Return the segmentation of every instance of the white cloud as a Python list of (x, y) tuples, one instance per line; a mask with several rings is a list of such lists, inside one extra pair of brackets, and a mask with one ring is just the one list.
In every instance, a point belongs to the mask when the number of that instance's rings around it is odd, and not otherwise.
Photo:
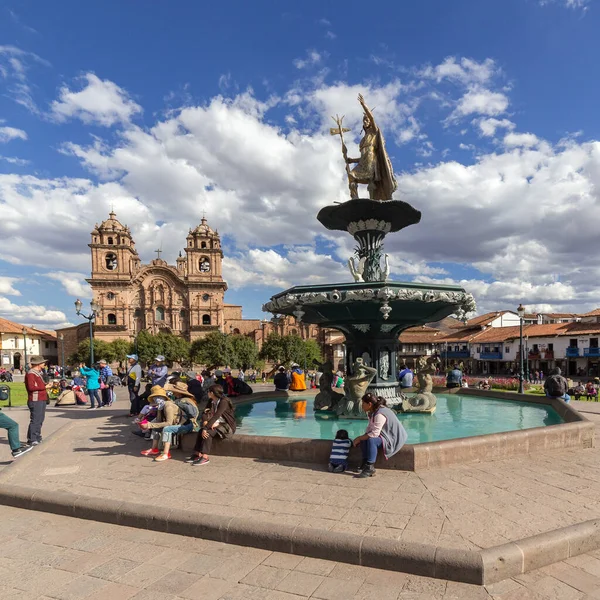
[(16, 157), (9, 157), (0, 155), (0, 160), (2, 160), (10, 164), (13, 164), (19, 166), (24, 166), (30, 164), (30, 160), (23, 159)]
[(527, 148), (536, 146), (541, 142), (534, 134), (528, 133), (520, 133), (512, 132), (507, 134), (504, 138), (503, 142), (505, 146), (510, 147), (525, 147)]
[(508, 119), (482, 118), (484, 119), (474, 120), (473, 123), (478, 125), (480, 129), (482, 135), (488, 137), (492, 137), (496, 134), (496, 130), (500, 128), (511, 130), (515, 128), (515, 124)]
[(14, 287), (14, 282), (20, 281), (19, 278), (0, 276), (0, 294), (9, 295), (20, 296), (21, 292)]
[(27, 133), (23, 130), (7, 126), (3, 126), (5, 127), (0, 127), (0, 143), (6, 143), (12, 140), (16, 139), (27, 140)]
[(40, 113), (33, 97), (32, 89), (28, 79), (27, 73), (34, 64), (46, 66), (50, 66), (48, 62), (40, 57), (36, 54), (30, 52), (24, 51), (17, 47), (10, 45), (0, 45), (0, 76), (5, 82), (5, 87), (9, 97), (32, 113), (36, 114)]
[(459, 101), (450, 118), (458, 118), (473, 114), (477, 114), (493, 116), (497, 116), (506, 111), (509, 103), (507, 96), (502, 93), (489, 90), (481, 87), (476, 86), (471, 88)]
[(294, 66), (298, 69), (304, 69), (319, 64), (322, 60), (323, 56), (315, 50), (308, 50), (306, 56), (303, 60), (298, 58), (293, 61)]
[(494, 77), (500, 73), (500, 70), (492, 59), (488, 58), (481, 62), (465, 57), (459, 58), (450, 56), (437, 66), (427, 66), (418, 72), (419, 77), (433, 79), (439, 82), (446, 80), (461, 84), (466, 86), (475, 85), (484, 85)]
[(45, 276), (60, 283), (68, 295), (77, 298), (92, 298), (93, 294), (90, 285), (85, 281), (86, 275), (84, 274), (75, 272), (57, 271), (53, 271), (45, 274)]
[(83, 88), (79, 91), (71, 91), (66, 85), (61, 88), (59, 94), (59, 100), (55, 100), (51, 106), (51, 114), (53, 118), (60, 122), (73, 118), (77, 118), (87, 124), (94, 124), (108, 127), (118, 123), (128, 123), (134, 115), (142, 111), (141, 107), (133, 101), (125, 91), (113, 82), (108, 80), (102, 80), (93, 73), (88, 73), (81, 78), (86, 82)]
[(0, 315), (9, 320), (28, 325), (32, 324), (38, 327), (52, 327), (57, 324), (61, 324), (67, 321), (66, 315), (62, 311), (52, 309), (39, 305), (18, 305), (13, 303), (7, 298), (0, 296)]

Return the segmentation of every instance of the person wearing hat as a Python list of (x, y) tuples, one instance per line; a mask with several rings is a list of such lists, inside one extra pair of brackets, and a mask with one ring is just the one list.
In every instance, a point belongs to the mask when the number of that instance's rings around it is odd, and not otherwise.
[(155, 359), (154, 364), (149, 368), (148, 373), (148, 377), (150, 378), (152, 385), (164, 386), (167, 380), (168, 370), (167, 366), (165, 364), (165, 357), (162, 355), (158, 355)]
[(110, 378), (114, 376), (111, 368), (105, 359), (103, 359), (98, 362), (99, 368), (99, 374), (101, 389), (102, 406), (111, 406), (114, 400), (114, 386), (110, 382)]
[[(166, 390), (160, 386), (153, 386), (150, 394), (148, 398), (149, 403), (157, 406), (157, 414), (156, 419), (152, 422), (140, 423), (140, 427), (144, 430), (151, 430), (153, 440), (151, 449), (142, 450), (141, 454), (145, 456), (154, 456), (156, 461), (161, 462), (171, 458), (170, 449), (173, 427), (180, 424), (182, 413), (181, 409), (177, 405), (168, 395)], [(159, 448), (159, 443), (162, 439), (164, 444), (162, 454)], [(163, 435), (166, 428), (168, 428), (167, 435)], [(187, 395), (187, 386), (183, 384), (186, 389)]]
[(223, 370), (217, 369), (214, 373), (214, 379), (215, 377), (214, 384), (219, 385), (220, 385), (224, 388), (226, 387), (226, 383)]
[(142, 375), (141, 368), (138, 362), (138, 354), (131, 354), (127, 355), (128, 363), (126, 374), (126, 378), (129, 394), (131, 406), (129, 416), (136, 416), (140, 410), (138, 396), (140, 388)]
[(27, 435), (27, 443), (34, 446), (42, 443), (42, 428), (45, 417), (46, 407), (48, 399), (47, 389), (51, 388), (51, 384), (46, 384), (42, 375), (42, 371), (47, 361), (41, 356), (33, 356), (30, 360), (31, 367), (25, 377), (25, 385), (28, 396), (28, 400), (27, 404), (30, 412), (30, 422)]

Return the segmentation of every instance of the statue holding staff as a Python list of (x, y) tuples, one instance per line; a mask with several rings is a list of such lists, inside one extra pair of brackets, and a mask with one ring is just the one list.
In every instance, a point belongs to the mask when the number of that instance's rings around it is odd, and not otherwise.
[[(374, 119), (372, 112), (365, 103), (363, 96), (359, 94), (358, 99), (364, 111), (363, 122), (364, 135), (360, 142), (359, 147), (361, 154), (360, 158), (348, 158), (347, 149), (342, 134), (350, 130), (342, 127), (343, 117), (334, 117), (338, 127), (330, 129), (331, 135), (340, 135), (342, 143), (342, 151), (346, 166), (351, 198), (358, 199), (358, 184), (366, 184), (370, 199), (382, 201), (391, 200), (393, 192), (397, 189), (397, 184), (394, 176), (392, 164), (386, 151), (384, 137)], [(349, 166), (353, 164), (357, 164), (353, 169)]]

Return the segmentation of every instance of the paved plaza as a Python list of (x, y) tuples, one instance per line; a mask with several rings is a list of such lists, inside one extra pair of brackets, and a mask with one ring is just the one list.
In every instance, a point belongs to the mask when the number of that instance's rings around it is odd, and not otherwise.
[[(131, 434), (131, 421), (123, 417), (126, 405), (121, 396), (116, 409), (93, 411), (77, 408), (49, 410), (45, 434), (58, 433), (2, 474), (3, 483), (70, 492), (81, 495), (160, 506), (168, 506), (215, 515), (249, 517), (256, 520), (465, 549), (484, 548), (591, 519), (600, 517), (600, 449), (557, 451), (515, 460), (503, 460), (415, 473), (380, 470), (375, 478), (366, 481), (327, 473), (321, 465), (266, 462), (250, 459), (214, 456), (207, 467), (192, 467), (182, 462), (182, 454), (174, 451), (174, 460), (159, 464), (138, 454), (148, 443)], [(149, 598), (216, 598), (356, 598), (498, 598), (514, 600), (533, 598), (600, 598), (600, 552), (581, 555), (487, 588), (230, 545), (4, 507), (0, 537), (0, 598)], [(600, 403), (578, 403), (586, 415), (600, 424)], [(11, 409), (9, 415), (24, 424), (28, 416), (26, 409)], [(8, 447), (0, 445), (0, 463), (8, 464)], [(165, 567), (156, 571), (142, 566), (147, 561)]]

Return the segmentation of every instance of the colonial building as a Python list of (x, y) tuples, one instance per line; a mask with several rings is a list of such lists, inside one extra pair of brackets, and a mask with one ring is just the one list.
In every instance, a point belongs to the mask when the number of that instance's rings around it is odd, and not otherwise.
[[(211, 331), (218, 330), (227, 334), (238, 334), (250, 336), (259, 347), (271, 332), (300, 335), (304, 339), (319, 339), (319, 327), (300, 324), (292, 317), (264, 321), (259, 319), (243, 319), (241, 306), (226, 303), (224, 297), (227, 287), (222, 271), (223, 253), (219, 234), (208, 225), (206, 217), (194, 230), (190, 229), (175, 265), (170, 265), (160, 257), (161, 251), (157, 250), (157, 257), (148, 264), (142, 264), (129, 228), (118, 220), (115, 213), (111, 212), (108, 219), (95, 227), (91, 233), (91, 276), (87, 279), (99, 308), (94, 323), (94, 337), (107, 342), (120, 338), (132, 341), (140, 331), (145, 330), (155, 333), (166, 332), (181, 336), (190, 341), (204, 336)], [(88, 323), (62, 329), (67, 356), (76, 350), (77, 344), (89, 336)]]
[(53, 365), (58, 364), (58, 347), (55, 333), (23, 325), (0, 317), (0, 352), (2, 356), (1, 367), (7, 369), (13, 368), (17, 370), (25, 367), (25, 359), (29, 360), (34, 355), (43, 355)]

